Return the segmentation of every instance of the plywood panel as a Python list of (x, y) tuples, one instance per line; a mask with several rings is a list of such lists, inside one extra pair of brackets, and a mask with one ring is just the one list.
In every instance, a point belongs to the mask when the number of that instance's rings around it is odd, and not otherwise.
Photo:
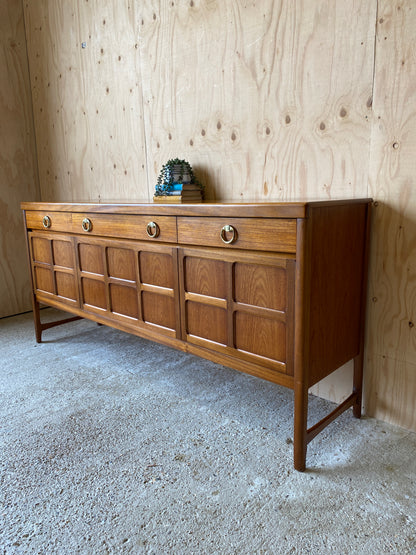
[(141, 83), (139, 67), (139, 52), (136, 39), (134, 10), (131, 3), (108, 0), (30, 0), (24, 3), (29, 52), (42, 199), (46, 201), (75, 200), (109, 200), (128, 199), (147, 200), (147, 193)]
[[(340, 403), (346, 399), (351, 394), (353, 381), (353, 362), (350, 361), (338, 369), (332, 374), (323, 379), (309, 390), (309, 392), (315, 395), (334, 402)], [(366, 411), (366, 407), (364, 405), (364, 412)]]
[(159, 2), (154, 0), (142, 4), (138, 12), (149, 173), (149, 180), (153, 187), (161, 165), (172, 156), (187, 157), (207, 186), (207, 198), (271, 200), (299, 198), (331, 198), (363, 195), (367, 186), (376, 1), (298, 1), (272, 0), (211, 2), (193, 1)]
[(22, 5), (21, 0), (8, 0), (0, 3), (0, 182), (0, 318), (31, 309), (29, 275), (20, 204), (21, 200), (40, 200), (39, 196), (34, 135), (32, 123), (32, 111)]
[(367, 414), (396, 425), (412, 430), (416, 430), (416, 412), (415, 408), (416, 390), (416, 365), (402, 358), (391, 358), (387, 356), (368, 353), (366, 364), (368, 369), (372, 369), (366, 374), (366, 410)]
[(414, 1), (379, 0), (376, 43), (374, 99), (374, 122), (372, 130), (370, 165), (370, 192), (378, 200), (374, 212), (373, 239), (371, 263), (369, 314), (367, 339), (366, 394), (369, 414), (409, 428), (416, 429), (416, 190), (416, 45), (415, 40), (416, 18), (416, 7)]

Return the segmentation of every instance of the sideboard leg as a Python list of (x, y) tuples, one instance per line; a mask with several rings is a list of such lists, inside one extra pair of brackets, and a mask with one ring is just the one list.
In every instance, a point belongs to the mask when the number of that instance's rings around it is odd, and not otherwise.
[(42, 325), (40, 319), (40, 312), (39, 303), (35, 300), (33, 300), (33, 313), (35, 330), (36, 340), (37, 343), (41, 343), (42, 327)]
[(294, 468), (299, 471), (304, 471), (306, 467), (307, 439), (307, 425), (308, 403), (308, 391), (302, 383), (296, 383), (294, 390)]
[(353, 406), (353, 415), (357, 418), (361, 418), (362, 396), (363, 370), (363, 356), (361, 352), (357, 357), (354, 358), (354, 363), (353, 386), (353, 392), (356, 397)]
[(371, 216), (371, 204), (367, 204), (366, 231), (366, 237), (364, 246), (363, 265), (362, 290), (361, 295), (361, 307), (360, 330), (360, 340), (359, 353), (354, 359), (353, 390), (353, 394), (355, 394), (355, 400), (353, 406), (353, 414), (356, 418), (360, 418), (362, 413), (362, 393), (363, 375), (364, 353), (365, 331), (366, 298), (367, 292), (369, 254), (370, 238)]

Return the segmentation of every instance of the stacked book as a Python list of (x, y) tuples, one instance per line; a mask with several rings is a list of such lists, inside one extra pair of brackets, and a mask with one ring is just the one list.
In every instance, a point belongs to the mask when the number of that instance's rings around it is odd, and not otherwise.
[(195, 184), (189, 183), (185, 183), (183, 184), (173, 184), (170, 190), (162, 195), (155, 195), (153, 198), (154, 202), (167, 203), (202, 202), (202, 192), (199, 186)]

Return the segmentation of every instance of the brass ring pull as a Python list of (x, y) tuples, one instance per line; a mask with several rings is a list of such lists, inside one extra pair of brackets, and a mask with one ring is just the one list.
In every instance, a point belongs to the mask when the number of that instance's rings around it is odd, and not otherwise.
[[(226, 244), (231, 244), (237, 240), (237, 230), (231, 225), (225, 225), (221, 230), (220, 236), (222, 241)], [(231, 238), (227, 240), (227, 233), (232, 233)]]
[(92, 223), (90, 219), (88, 218), (84, 218), (82, 222), (82, 229), (86, 232), (90, 232), (92, 229)]
[(51, 227), (51, 220), (49, 216), (44, 216), (42, 222), (44, 228), (46, 228), (46, 229)]
[(147, 235), (151, 238), (156, 238), (159, 234), (160, 230), (158, 224), (152, 221), (148, 223), (146, 229)]

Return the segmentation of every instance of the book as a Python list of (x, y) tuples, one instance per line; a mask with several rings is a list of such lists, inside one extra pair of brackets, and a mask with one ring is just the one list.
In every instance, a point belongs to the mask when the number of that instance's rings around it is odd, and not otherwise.
[(188, 194), (179, 194), (181, 195), (174, 194), (170, 194), (154, 196), (153, 199), (154, 202), (163, 203), (172, 203), (193, 202), (197, 203), (202, 201), (202, 195), (200, 189), (199, 192)]

